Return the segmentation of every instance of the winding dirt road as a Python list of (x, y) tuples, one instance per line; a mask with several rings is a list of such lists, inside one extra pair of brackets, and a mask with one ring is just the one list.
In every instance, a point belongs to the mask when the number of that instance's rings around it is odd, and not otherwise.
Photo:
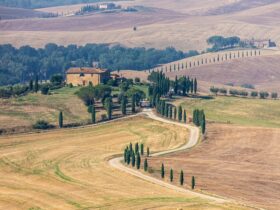
[[(146, 175), (140, 172), (127, 167), (122, 164), (123, 157), (120, 157), (109, 160), (109, 164), (113, 167), (124, 172), (125, 172), (142, 179), (153, 183), (173, 190), (195, 196), (205, 199), (220, 203), (232, 202), (230, 200), (212, 196), (199, 193), (173, 185), (163, 181)], [(177, 122), (167, 120), (157, 116), (149, 109), (147, 109), (142, 112), (150, 118), (161, 122), (172, 124), (182, 127), (188, 128), (190, 131), (190, 137), (188, 142), (184, 145), (178, 148), (166, 151), (164, 151), (152, 154), (151, 156), (158, 156), (168, 154), (175, 152), (178, 152), (184, 150), (189, 149), (193, 147), (198, 143), (199, 139), (199, 129), (196, 127), (189, 125), (184, 124)]]

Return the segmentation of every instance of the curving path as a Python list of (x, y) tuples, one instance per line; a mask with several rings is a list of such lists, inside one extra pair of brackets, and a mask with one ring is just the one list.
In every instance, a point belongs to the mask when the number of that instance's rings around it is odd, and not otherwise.
[[(173, 185), (163, 181), (144, 174), (139, 171), (129, 168), (122, 164), (123, 157), (120, 157), (109, 160), (109, 164), (113, 167), (117, 169), (135, 176), (158, 185), (174, 190), (178, 192), (185, 193), (205, 199), (217, 202), (218, 203), (232, 202), (232, 201), (221, 198), (199, 193), (186, 189)], [(184, 124), (177, 122), (170, 121), (166, 119), (157, 116), (149, 109), (147, 109), (142, 112), (145, 114), (150, 118), (158, 121), (170, 124), (173, 124), (182, 127), (188, 128), (190, 131), (190, 137), (188, 142), (184, 145), (178, 148), (166, 151), (164, 151), (152, 154), (151, 156), (158, 156), (180, 151), (192, 148), (193, 147), (198, 143), (199, 139), (199, 128), (189, 125)]]

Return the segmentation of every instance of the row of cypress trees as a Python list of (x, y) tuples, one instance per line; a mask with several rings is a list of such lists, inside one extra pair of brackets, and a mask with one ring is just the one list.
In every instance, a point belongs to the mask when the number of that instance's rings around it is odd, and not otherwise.
[(195, 109), (193, 112), (193, 122), (196, 126), (200, 126), (201, 128), (202, 134), (205, 134), (206, 128), (206, 122), (204, 110)]
[[(179, 176), (179, 182), (182, 187), (184, 184), (184, 174), (183, 170), (181, 170)], [(170, 169), (169, 178), (170, 182), (173, 182), (174, 178), (174, 172), (172, 168)], [(164, 165), (162, 162), (161, 169), (161, 178), (164, 179), (165, 177), (165, 172), (166, 174)], [(196, 188), (195, 187), (195, 178), (196, 177), (192, 176), (191, 185), (192, 189)]]
[(180, 122), (188, 123), (187, 122), (187, 114), (186, 110), (183, 110), (182, 106), (177, 107), (171, 104), (165, 102), (167, 101), (163, 100), (158, 100), (160, 101), (156, 102), (156, 109), (157, 113), (164, 117), (175, 120), (177, 120)]

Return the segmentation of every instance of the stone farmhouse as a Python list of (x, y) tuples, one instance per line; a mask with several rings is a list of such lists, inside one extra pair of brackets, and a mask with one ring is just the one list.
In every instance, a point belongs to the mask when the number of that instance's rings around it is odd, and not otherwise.
[(110, 73), (110, 72), (104, 69), (97, 68), (81, 67), (75, 67), (69, 69), (66, 74), (66, 82), (67, 84), (71, 84), (74, 86), (88, 86), (91, 82), (94, 86), (99, 84), (104, 83), (110, 79), (111, 78)]

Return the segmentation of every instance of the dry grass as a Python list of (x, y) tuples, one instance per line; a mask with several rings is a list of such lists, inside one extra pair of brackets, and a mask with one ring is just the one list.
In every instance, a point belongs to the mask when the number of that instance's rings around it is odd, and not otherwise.
[[(175, 176), (175, 184), (179, 183), (178, 179), (178, 175), (181, 169), (185, 171), (187, 188), (191, 186), (191, 176), (195, 176), (197, 183), (197, 190), (200, 190), (226, 196), (245, 203), (250, 204), (267, 209), (273, 209), (278, 210), (280, 206), (280, 177), (280, 171), (278, 166), (280, 163), (279, 143), (280, 129), (271, 129), (248, 127), (243, 127), (218, 124), (208, 124), (207, 137), (201, 144), (190, 152), (184, 152), (150, 160), (150, 164), (154, 169), (159, 170), (162, 162), (164, 162), (167, 170), (173, 167)], [(159, 171), (152, 176), (159, 177)], [(169, 174), (168, 170), (166, 179), (168, 180)]]
[(121, 152), (129, 142), (142, 142), (150, 146), (152, 151), (177, 147), (185, 142), (188, 132), (184, 129), (178, 129), (174, 126), (167, 125), (139, 117), (105, 125), (76, 129), (60, 130), (38, 134), (19, 135), (0, 138), (0, 181), (1, 185), (0, 192), (0, 209), (145, 209), (149, 208), (162, 209), (244, 209), (228, 204), (220, 205), (169, 190), (131, 176), (110, 167), (107, 162), (108, 158)]
[[(280, 85), (280, 75), (278, 68), (280, 64), (278, 51), (264, 51), (262, 56), (243, 58), (224, 61), (220, 61), (220, 63), (208, 63), (201, 66), (201, 59), (207, 57), (213, 58), (216, 55), (222, 53), (206, 54), (186, 59), (164, 65), (163, 66), (164, 73), (169, 77), (173, 79), (177, 76), (189, 76), (193, 78), (196, 77), (199, 82), (199, 91), (209, 93), (209, 89), (212, 85), (221, 87), (231, 83), (237, 87), (228, 87), (226, 89), (235, 88), (244, 84), (250, 84), (255, 86), (256, 90), (260, 91), (279, 92)], [(121, 71), (122, 75), (128, 78), (132, 78), (139, 77), (143, 80), (147, 80), (149, 73), (134, 71)], [(200, 66), (192, 66), (192, 68), (185, 69), (185, 64), (191, 62), (196, 62), (200, 60)], [(178, 72), (178, 63), (180, 64), (180, 70)], [(176, 66), (176, 71), (174, 71), (174, 63)], [(181, 68), (182, 63), (184, 65), (184, 69)], [(172, 70), (170, 73), (170, 66), (172, 66)], [(161, 67), (157, 69), (160, 71)], [(167, 73), (165, 71), (167, 66)]]

